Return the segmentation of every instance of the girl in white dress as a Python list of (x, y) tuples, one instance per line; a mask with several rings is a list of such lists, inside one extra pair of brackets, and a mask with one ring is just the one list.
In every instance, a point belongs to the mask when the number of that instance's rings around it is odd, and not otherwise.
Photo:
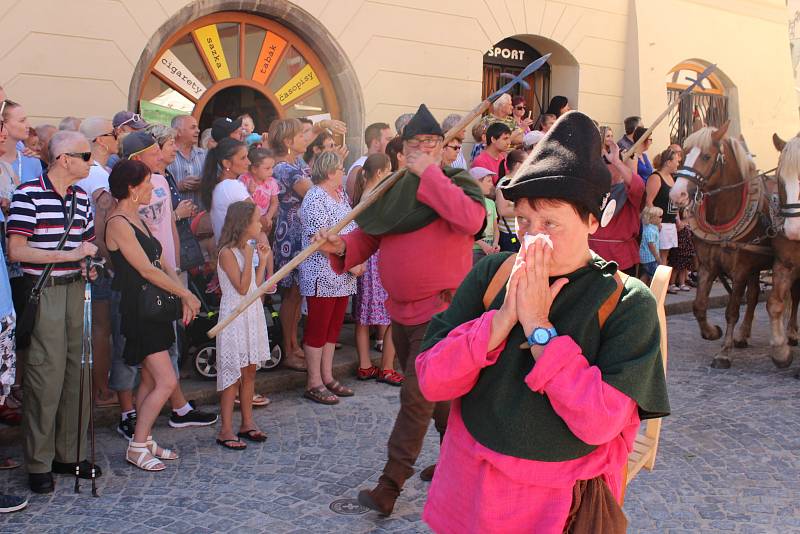
[[(217, 359), (217, 390), (221, 392), (221, 427), (216, 441), (220, 446), (235, 450), (243, 450), (247, 446), (240, 438), (255, 442), (264, 442), (268, 437), (257, 428), (252, 416), (252, 404), (256, 367), (270, 358), (270, 354), (266, 320), (261, 300), (257, 300), (223, 330), (216, 337)], [(229, 206), (220, 235), (219, 243), (218, 274), (222, 294), (219, 313), (220, 322), (231, 315), (243, 297), (253, 290), (263, 281), (266, 267), (271, 258), (271, 250), (267, 244), (261, 243), (252, 246), (249, 242), (256, 239), (261, 231), (260, 214), (255, 204), (249, 201), (238, 201)], [(241, 401), (241, 425), (237, 434), (233, 432), (233, 408), (237, 390)], [(258, 269), (253, 266), (253, 254), (258, 255)]]

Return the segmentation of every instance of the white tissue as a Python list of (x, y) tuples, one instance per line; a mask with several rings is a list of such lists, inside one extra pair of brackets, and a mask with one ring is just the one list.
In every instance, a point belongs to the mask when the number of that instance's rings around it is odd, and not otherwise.
[(552, 241), (549, 235), (541, 233), (535, 235), (525, 234), (524, 237), (524, 245), (526, 252), (528, 247), (528, 246), (534, 244), (537, 240), (541, 239), (552, 249), (554, 248)]

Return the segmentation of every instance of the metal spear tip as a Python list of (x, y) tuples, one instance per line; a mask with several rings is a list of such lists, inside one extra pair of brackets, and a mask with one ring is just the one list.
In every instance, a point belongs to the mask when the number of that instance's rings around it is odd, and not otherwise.
[(519, 74), (506, 84), (486, 98), (491, 102), (496, 101), (501, 95), (506, 93), (519, 83), (539, 69), (548, 61), (551, 56), (551, 52), (542, 56), (525, 67)]

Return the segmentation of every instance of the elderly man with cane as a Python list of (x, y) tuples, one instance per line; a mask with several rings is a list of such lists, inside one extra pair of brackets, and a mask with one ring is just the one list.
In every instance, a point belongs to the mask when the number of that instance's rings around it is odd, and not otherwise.
[[(90, 143), (81, 133), (61, 130), (55, 134), (49, 144), (50, 167), (39, 179), (19, 185), (13, 196), (7, 226), (9, 258), (21, 262), (30, 296), (18, 322), (18, 337), (30, 336), (30, 346), (27, 355), (23, 411), (24, 450), (31, 491), (50, 494), (54, 488), (52, 473), (72, 475), (77, 474), (82, 478), (100, 477), (102, 471), (85, 460), (85, 445), (91, 396), (88, 392), (78, 399), (81, 380), (88, 380), (89, 369), (81, 365), (83, 334), (85, 258), (95, 256), (93, 220), (88, 195), (74, 183), (88, 175), (91, 158)], [(96, 272), (90, 268), (89, 277), (96, 278)]]

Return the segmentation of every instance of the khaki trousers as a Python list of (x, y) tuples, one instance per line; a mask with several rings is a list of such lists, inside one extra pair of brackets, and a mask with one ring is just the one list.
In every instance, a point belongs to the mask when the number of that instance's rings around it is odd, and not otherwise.
[[(42, 293), (27, 358), (23, 387), (23, 413), (24, 451), (28, 473), (50, 473), (53, 459), (60, 462), (75, 462), (78, 439), (78, 413), (83, 327), (84, 282), (77, 281), (70, 284), (45, 288)], [(84, 370), (84, 388), (82, 429), (80, 429), (81, 461), (86, 458), (86, 436), (91, 393), (88, 380), (88, 360)]]
[(389, 478), (400, 490), (414, 472), (414, 465), (420, 452), (431, 418), (440, 436), (440, 443), (445, 433), (450, 406), (449, 402), (430, 402), (424, 398), (419, 388), (415, 364), (428, 323), (414, 326), (403, 325), (392, 321), (392, 335), (399, 362), (405, 374), (405, 379), (401, 387), (400, 396), (401, 406), (388, 442), (388, 460), (384, 468), (384, 477)]

